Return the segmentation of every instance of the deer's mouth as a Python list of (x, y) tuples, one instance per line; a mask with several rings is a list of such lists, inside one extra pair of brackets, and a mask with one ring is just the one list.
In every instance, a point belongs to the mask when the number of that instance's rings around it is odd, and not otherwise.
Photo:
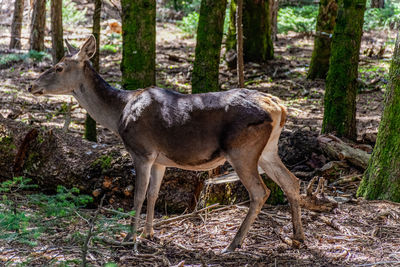
[(36, 96), (43, 95), (43, 91), (44, 90), (40, 89), (37, 91), (31, 93)]
[(29, 92), (36, 96), (43, 95), (43, 90), (42, 88), (38, 88), (33, 85), (30, 85), (28, 89), (28, 93)]

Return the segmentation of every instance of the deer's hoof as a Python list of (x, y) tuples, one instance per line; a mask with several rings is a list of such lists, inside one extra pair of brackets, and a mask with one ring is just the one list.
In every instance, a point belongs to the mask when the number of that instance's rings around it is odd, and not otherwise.
[(123, 240), (123, 242), (129, 242), (134, 240), (132, 240), (133, 236), (132, 233), (128, 233)]
[(235, 244), (233, 241), (230, 245), (223, 249), (221, 253), (224, 254), (234, 252), (236, 248), (240, 248), (242, 246), (239, 244)]

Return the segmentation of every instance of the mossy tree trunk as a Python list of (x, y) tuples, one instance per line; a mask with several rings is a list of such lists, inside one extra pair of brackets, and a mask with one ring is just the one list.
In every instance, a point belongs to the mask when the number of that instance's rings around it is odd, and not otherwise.
[(52, 49), (52, 54), (53, 64), (55, 64), (59, 62), (64, 55), (63, 34), (62, 11), (62, 0), (51, 0), (51, 27)]
[(385, 199), (397, 202), (400, 202), (400, 115), (400, 34), (398, 34), (390, 70), (390, 81), (386, 90), (385, 102), (385, 106), (378, 132), (377, 141), (367, 168), (362, 181), (358, 189), (357, 195), (362, 196), (368, 199)]
[(238, 5), (237, 6), (236, 22), (237, 34), (237, 68), (238, 84), (239, 88), (244, 88), (244, 67), (243, 46), (243, 28), (242, 21), (243, 15), (242, 17), (243, 11), (243, 0), (237, 0)]
[(123, 87), (128, 90), (134, 90), (140, 88), (144, 88), (155, 84), (155, 80), (156, 36), (156, 0), (121, 0), (122, 14), (123, 50), (123, 56), (121, 64), (122, 78)]
[(334, 133), (339, 136), (343, 136), (353, 140), (356, 139), (356, 105), (357, 83), (359, 54), (366, 1), (367, 0), (339, 0), (339, 6), (337, 19), (332, 40), (330, 66), (326, 82), (326, 88), (324, 100), (324, 115), (322, 129), (322, 133)]
[(270, 7), (273, 6), (273, 0), (244, 0), (243, 13), (244, 48), (244, 62), (263, 62), (274, 57), (274, 51), (272, 39), (272, 12), (270, 12)]
[(201, 93), (219, 90), (219, 69), (221, 46), (223, 34), (223, 29), (227, 0), (201, 0), (200, 14), (197, 32), (195, 55), (192, 77), (192, 93)]
[(371, 8), (384, 8), (385, 4), (385, 1), (383, 0), (371, 0)]
[(316, 31), (316, 35), (314, 41), (314, 47), (307, 77), (310, 79), (314, 79), (318, 78), (325, 79), (329, 69), (329, 60), (331, 52), (331, 39), (335, 24), (337, 13), (338, 6), (337, 5), (337, 0), (321, 0), (319, 4), (319, 11), (317, 20)]
[(9, 48), (12, 49), (21, 49), (21, 34), (22, 24), (24, 5), (24, 0), (15, 0), (13, 17), (11, 27), (11, 38)]
[(230, 11), (228, 30), (226, 40), (226, 49), (227, 53), (229, 50), (236, 50), (236, 17), (237, 5), (237, 1), (235, 0), (231, 0), (230, 3), (229, 7)]
[[(93, 66), (96, 71), (99, 72), (100, 68), (99, 67), (100, 36), (100, 30), (101, 30), (100, 26), (101, 16), (102, 0), (94, 0), (94, 4), (93, 23), (92, 33), (96, 39), (96, 52), (92, 59)], [(92, 141), (96, 142), (97, 140), (96, 121), (88, 114), (86, 114), (84, 138), (90, 141)]]
[(31, 25), (30, 32), (30, 50), (43, 51), (44, 49), (44, 41), (46, 14), (46, 0), (34, 0), (32, 15)]

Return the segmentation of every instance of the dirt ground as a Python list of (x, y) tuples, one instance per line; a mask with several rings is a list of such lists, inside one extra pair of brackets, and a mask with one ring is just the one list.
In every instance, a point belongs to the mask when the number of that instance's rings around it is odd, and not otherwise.
[[(288, 245), (292, 229), (289, 206), (266, 206), (252, 227), (242, 248), (233, 253), (221, 254), (221, 250), (228, 244), (247, 212), (246, 205), (219, 206), (213, 211), (199, 213), (170, 223), (162, 223), (164, 214), (157, 214), (157, 220), (162, 225), (156, 228), (156, 241), (141, 240), (139, 248), (141, 254), (135, 255), (131, 246), (115, 246), (95, 241), (89, 249), (88, 258), (90, 264), (100, 266), (112, 260), (122, 266), (345, 266), (400, 266), (400, 205), (382, 201), (366, 201), (354, 198), (358, 181), (336, 186), (328, 184), (328, 192), (347, 199), (330, 213), (319, 213), (303, 210), (303, 222), (307, 241), (297, 249)], [(290, 33), (279, 36), (275, 45), (275, 59), (265, 64), (245, 64), (246, 87), (267, 92), (280, 97), (288, 107), (290, 115), (281, 138), (293, 133), (310, 133), (318, 136), (321, 127), (323, 111), (324, 81), (312, 81), (305, 79), (312, 50), (312, 36)], [(42, 62), (24, 61), (0, 68), (0, 114), (5, 117), (45, 127), (63, 127), (66, 115), (63, 111), (66, 103), (72, 107), (70, 130), (70, 135), (81, 136), (83, 132), (85, 113), (70, 96), (35, 97), (26, 92), (27, 84), (52, 64), (49, 58)], [(363, 38), (360, 62), (360, 82), (362, 86), (357, 98), (357, 125), (359, 142), (373, 146), (383, 106), (383, 97), (388, 78), (388, 71), (394, 43), (394, 32), (366, 32)], [(194, 56), (195, 40), (184, 35), (173, 23), (157, 22), (157, 85), (185, 92), (190, 92), (190, 78)], [(74, 225), (60, 229), (53, 235), (43, 236), (36, 247), (0, 241), (0, 264), (16, 265), (29, 259), (28, 266), (42, 266), (61, 265), (70, 259), (80, 259), (81, 248), (78, 244), (65, 242), (67, 236), (77, 229), (87, 231), (87, 223), (79, 219)], [(121, 77), (119, 66), (122, 54), (118, 53), (101, 52), (101, 75), (117, 88)], [(9, 10), (3, 7), (0, 12), (1, 24), (0, 54), (6, 54), (9, 41)], [(236, 73), (227, 69), (224, 61), (220, 69), (221, 89), (235, 88)], [(73, 43), (80, 45), (91, 28), (80, 26), (73, 29), (66, 28), (65, 34)], [(99, 126), (99, 143), (121, 145), (119, 140), (106, 129)], [(387, 47), (381, 58), (370, 52), (379, 50), (384, 43)], [(104, 37), (101, 41), (103, 46), (116, 41)], [(105, 23), (102, 28), (103, 36), (109, 35)], [(104, 19), (112, 18), (116, 14), (110, 11)], [(23, 36), (27, 38), (29, 32), (24, 27)], [(23, 39), (23, 48), (27, 49), (27, 39)], [(302, 161), (301, 157), (294, 163), (291, 169)], [(47, 48), (51, 44), (46, 37)]]

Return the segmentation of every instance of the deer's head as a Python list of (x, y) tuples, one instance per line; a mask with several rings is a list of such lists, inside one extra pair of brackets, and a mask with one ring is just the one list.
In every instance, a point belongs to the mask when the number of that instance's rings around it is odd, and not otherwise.
[(54, 66), (43, 73), (34, 81), (30, 84), (28, 91), (35, 95), (54, 94), (70, 94), (74, 90), (79, 87), (84, 79), (85, 72), (84, 74), (85, 61), (86, 61), (93, 57), (96, 51), (96, 42), (95, 38), (92, 34), (84, 43), (79, 50), (72, 47), (65, 39), (68, 50), (68, 55), (64, 57)]

